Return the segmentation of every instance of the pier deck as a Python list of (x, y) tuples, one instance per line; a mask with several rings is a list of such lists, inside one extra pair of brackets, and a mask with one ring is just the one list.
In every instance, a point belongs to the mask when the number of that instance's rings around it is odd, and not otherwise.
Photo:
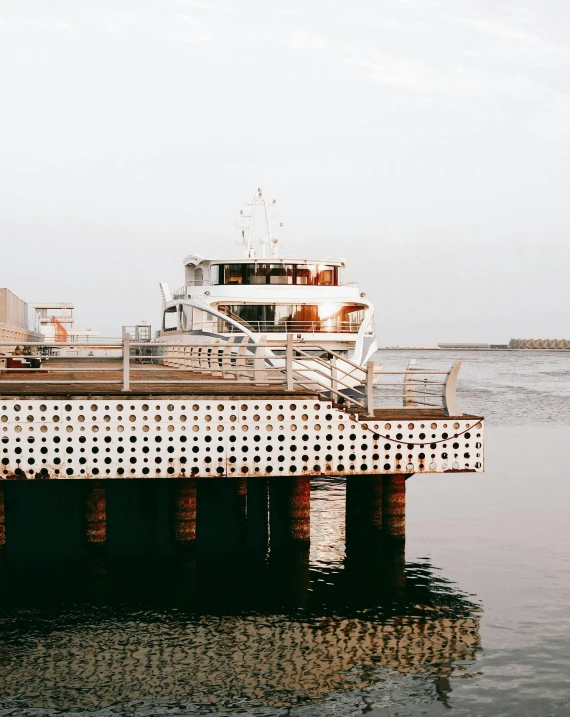
[[(123, 374), (121, 359), (97, 360), (96, 365), (88, 359), (72, 358), (64, 359), (46, 360), (40, 370), (13, 371), (0, 372), (0, 397), (33, 396), (69, 397), (74, 395), (109, 396), (126, 396), (122, 388)], [(181, 368), (169, 368), (162, 365), (146, 365), (135, 366), (136, 373), (132, 373), (131, 387), (127, 396), (221, 396), (242, 395), (246, 392), (250, 396), (268, 396), (289, 395), (284, 386), (279, 384), (259, 385), (251, 381), (244, 383), (231, 378), (214, 378), (211, 372), (192, 371)], [(305, 389), (297, 385), (294, 394), (318, 397), (318, 392)]]
[[(271, 479), (283, 488), (282, 502), (289, 521), (291, 538), (305, 544), (309, 539), (309, 479), (328, 476), (344, 477), (362, 484), (357, 502), (366, 520), (392, 537), (404, 539), (405, 481), (412, 474), (483, 472), (484, 421), (481, 417), (461, 414), (454, 394), (458, 365), (448, 372), (410, 367), (404, 371), (383, 371), (379, 385), (374, 363), (364, 368), (345, 363), (344, 379), (363, 374), (364, 390), (352, 381), (357, 393), (342, 394), (342, 358), (335, 364), (319, 363), (312, 355), (293, 359), (290, 342), (288, 360), (231, 353), (227, 347), (192, 356), (177, 347), (176, 354), (154, 356), (152, 364), (144, 363), (125, 346), (122, 358), (47, 359), (40, 370), (0, 372), (0, 486), (3, 481), (82, 480), (85, 484), (85, 532), (87, 543), (105, 542), (105, 482), (123, 479), (176, 479), (175, 530), (178, 542), (192, 542), (196, 536), (196, 485), (200, 480), (230, 479), (239, 491), (251, 479)], [(2, 492), (0, 488), (0, 546), (2, 542)]]

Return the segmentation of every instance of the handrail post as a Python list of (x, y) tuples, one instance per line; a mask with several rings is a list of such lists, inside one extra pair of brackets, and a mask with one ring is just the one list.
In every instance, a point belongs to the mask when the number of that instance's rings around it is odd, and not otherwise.
[(122, 391), (130, 391), (130, 336), (128, 332), (123, 333), (123, 384)]
[(374, 387), (374, 361), (367, 361), (366, 378), (366, 399), (365, 408), (368, 416), (372, 415), (373, 411)]
[(293, 338), (294, 338), (292, 333), (288, 333), (286, 343), (286, 391), (294, 391), (293, 370)]
[(404, 376), (404, 391), (403, 406), (411, 406), (418, 405), (415, 396), (416, 391), (411, 378), (412, 374), (411, 372), (416, 369), (416, 358), (411, 358), (407, 367), (407, 371)]
[[(331, 368), (331, 391), (338, 391), (338, 385), (337, 376), (338, 378), (337, 360), (335, 356), (332, 356), (330, 360)], [(333, 399), (335, 395), (334, 392), (332, 395)]]

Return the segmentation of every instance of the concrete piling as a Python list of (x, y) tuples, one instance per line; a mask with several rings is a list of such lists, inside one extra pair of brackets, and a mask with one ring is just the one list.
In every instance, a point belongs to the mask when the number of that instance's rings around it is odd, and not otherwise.
[(398, 474), (384, 476), (382, 496), (382, 505), (383, 515), (382, 526), (384, 535), (388, 540), (405, 541), (405, 503), (406, 481), (407, 476)]
[(174, 492), (174, 509), (173, 524), (174, 538), (177, 544), (181, 545), (190, 546), (195, 544), (196, 536), (197, 489), (196, 479), (190, 479), (182, 478), (175, 481)]
[(100, 546), (105, 544), (106, 540), (107, 527), (106, 514), (106, 488), (104, 480), (95, 480), (91, 479), (85, 482), (83, 497), (83, 534), (84, 540), (87, 546)]

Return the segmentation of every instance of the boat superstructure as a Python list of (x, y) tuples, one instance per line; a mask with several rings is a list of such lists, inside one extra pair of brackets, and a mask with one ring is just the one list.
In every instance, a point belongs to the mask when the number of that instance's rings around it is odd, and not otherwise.
[(279, 241), (274, 235), (270, 214), (276, 202), (267, 203), (260, 188), (245, 210), (240, 213), (240, 220), (249, 220), (246, 226), (240, 226), (240, 243), (243, 247), (243, 257), (215, 259), (196, 254), (184, 258), (185, 285), (171, 293), (167, 284), (161, 284), (163, 299), (163, 324), (157, 340), (189, 344), (233, 339), (240, 334), (251, 343), (263, 342), (275, 345), (276, 355), (289, 334), (293, 334), (294, 342), (316, 344), (363, 365), (377, 349), (374, 325), (374, 308), (356, 284), (344, 282), (345, 259), (311, 258), (306, 256), (284, 257), (279, 256)]

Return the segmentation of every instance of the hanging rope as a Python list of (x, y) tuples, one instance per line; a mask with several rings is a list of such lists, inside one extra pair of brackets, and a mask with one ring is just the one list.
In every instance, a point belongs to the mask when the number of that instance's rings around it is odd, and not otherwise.
[[(364, 429), (372, 433), (379, 438), (377, 440), (381, 439), (392, 443), (405, 444), (409, 446), (415, 446), (436, 445), (440, 443), (444, 443), (458, 438), (468, 432), (482, 427), (481, 421), (479, 421), (472, 426), (467, 428), (459, 433), (455, 433), (452, 437), (448, 437), (440, 440), (431, 440), (433, 441), (426, 440), (419, 442), (406, 441), (404, 438), (400, 439), (393, 438), (379, 434), (368, 426), (361, 423), (360, 424)], [(349, 418), (352, 420), (357, 421), (356, 414), (349, 414)]]

